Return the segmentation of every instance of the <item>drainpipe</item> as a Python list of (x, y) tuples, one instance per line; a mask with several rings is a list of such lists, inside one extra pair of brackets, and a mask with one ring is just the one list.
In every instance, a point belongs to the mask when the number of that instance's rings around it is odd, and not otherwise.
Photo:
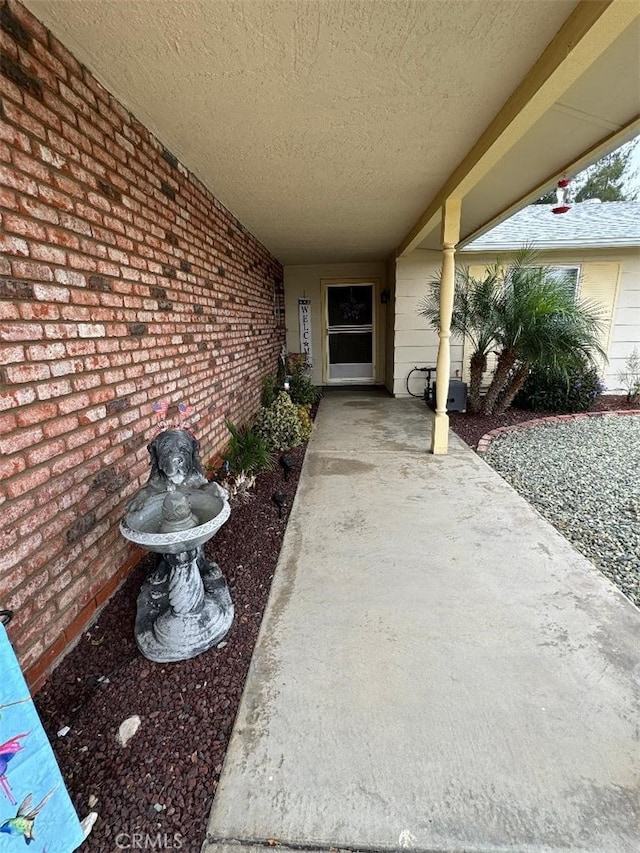
[(440, 291), (440, 310), (439, 343), (436, 372), (436, 410), (433, 421), (432, 429), (431, 452), (438, 455), (446, 454), (448, 450), (448, 438), (449, 422), (446, 406), (449, 388), (450, 370), (450, 352), (451, 322), (454, 296), (455, 276), (455, 248), (460, 235), (461, 198), (448, 198), (442, 209), (442, 251), (443, 255)]

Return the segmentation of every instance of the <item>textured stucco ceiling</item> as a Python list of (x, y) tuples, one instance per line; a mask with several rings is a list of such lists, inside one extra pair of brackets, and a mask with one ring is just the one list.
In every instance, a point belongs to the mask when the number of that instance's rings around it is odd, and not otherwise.
[(389, 256), (537, 59), (577, 3), (570, 0), (232, 0), (27, 0), (26, 4), (127, 108), (152, 130), (271, 251), (285, 263), (372, 260)]

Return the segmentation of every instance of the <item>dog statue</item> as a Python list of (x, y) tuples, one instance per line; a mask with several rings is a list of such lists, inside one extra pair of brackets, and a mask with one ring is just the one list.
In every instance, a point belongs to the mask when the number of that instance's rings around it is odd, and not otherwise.
[(219, 484), (207, 481), (199, 456), (199, 443), (193, 435), (185, 430), (177, 429), (171, 429), (160, 432), (148, 446), (151, 462), (151, 469), (148, 481), (134, 496), (125, 509), (129, 512), (139, 510), (150, 496), (174, 490), (189, 491), (205, 489), (226, 498), (228, 494)]

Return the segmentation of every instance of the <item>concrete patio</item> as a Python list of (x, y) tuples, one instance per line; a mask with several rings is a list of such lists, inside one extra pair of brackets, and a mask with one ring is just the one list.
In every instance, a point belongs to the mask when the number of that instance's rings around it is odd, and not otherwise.
[(430, 415), (419, 400), (398, 400), (372, 392), (336, 391), (323, 399), (305, 463), (271, 594), (210, 819), (205, 853), (249, 853), (270, 842), (301, 849), (464, 851), (634, 853), (640, 849), (639, 612), (470, 449), (452, 436), (450, 456), (428, 455)]

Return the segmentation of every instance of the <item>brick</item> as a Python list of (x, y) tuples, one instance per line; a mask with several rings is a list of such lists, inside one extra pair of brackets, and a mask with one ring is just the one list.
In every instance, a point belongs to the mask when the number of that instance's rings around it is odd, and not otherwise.
[[(20, 473), (25, 470), (27, 464), (23, 456), (13, 456), (11, 457), (0, 457), (0, 476), (4, 479), (8, 478)], [(5, 548), (9, 545), (1, 544), (0, 548)]]
[(33, 50), (35, 45), (33, 39), (36, 39), (46, 44), (48, 37), (48, 32), (42, 23), (23, 5), (15, 0), (9, 0), (8, 6), (10, 14), (29, 35), (29, 43), (20, 45)]
[(23, 383), (38, 382), (51, 378), (51, 368), (45, 364), (9, 364), (4, 369), (8, 384), (19, 385)]
[(43, 329), (42, 325), (33, 323), (5, 323), (0, 329), (0, 340), (5, 341), (28, 341), (41, 340), (43, 337)]
[(17, 414), (17, 424), (21, 427), (28, 427), (37, 424), (41, 424), (41, 422), (55, 417), (58, 412), (58, 406), (54, 403), (41, 403), (25, 407), (20, 409)]
[(24, 472), (6, 483), (6, 492), (9, 499), (12, 500), (34, 491), (40, 486), (48, 482), (50, 476), (49, 471), (45, 468), (37, 468)]
[(42, 429), (38, 426), (31, 429), (24, 429), (7, 437), (0, 438), (0, 453), (9, 455), (27, 449), (41, 441), (43, 437)]
[(82, 361), (78, 359), (62, 359), (54, 362), (50, 365), (52, 377), (57, 377), (64, 376), (81, 372), (84, 367)]
[[(39, 138), (45, 140), (47, 136), (47, 132), (43, 124), (26, 110), (8, 101), (3, 101), (3, 110), (7, 120), (19, 126), (22, 130)], [(35, 195), (35, 192), (29, 193)]]
[(0, 364), (10, 364), (23, 361), (25, 357), (25, 350), (23, 346), (5, 346), (0, 348)]
[(70, 292), (68, 288), (52, 284), (51, 285), (38, 283), (34, 285), (34, 298), (41, 301), (48, 302), (68, 303), (70, 299)]
[[(75, 287), (84, 287), (86, 280), (84, 274), (66, 269), (61, 270), (55, 270), (54, 275), (56, 282)], [(69, 297), (59, 301), (69, 301), (71, 295), (70, 291), (66, 291)]]
[(32, 466), (39, 465), (65, 452), (66, 446), (63, 440), (60, 439), (44, 443), (26, 453), (27, 465)]
[(0, 251), (10, 255), (29, 256), (29, 249), (28, 244), (24, 239), (8, 234), (0, 233)]
[[(47, 438), (51, 438), (71, 432), (78, 428), (79, 422), (78, 417), (72, 415), (65, 417), (57, 417), (53, 420), (47, 423), (42, 424), (43, 435)], [(52, 473), (57, 473), (55, 472), (52, 467)]]
[(49, 182), (50, 178), (48, 167), (43, 165), (40, 161), (19, 150), (13, 150), (12, 160), (16, 168), (39, 181)]
[(49, 344), (44, 344), (32, 345), (27, 348), (28, 358), (33, 361), (43, 361), (61, 358), (66, 355), (66, 350), (63, 343), (51, 343)]
[(80, 338), (94, 338), (103, 337), (107, 334), (104, 325), (100, 324), (94, 324), (80, 323), (78, 326), (78, 333)]
[(30, 254), (32, 258), (54, 264), (64, 265), (66, 261), (66, 254), (64, 250), (53, 246), (38, 244), (31, 244), (30, 249)]
[(58, 212), (54, 209), (33, 198), (25, 197), (20, 199), (20, 210), (32, 217), (37, 219), (56, 224), (58, 223), (60, 218)]
[[(46, 229), (32, 219), (28, 219), (18, 215), (6, 214), (3, 221), (5, 231), (27, 237), (33, 240), (45, 241), (46, 237)], [(28, 254), (28, 251), (22, 254)]]
[(19, 388), (6, 391), (0, 392), (0, 411), (5, 411), (16, 406), (26, 405), (32, 402), (36, 399), (36, 395), (35, 388)]
[(51, 281), (54, 277), (51, 269), (43, 264), (29, 261), (20, 261), (16, 260), (11, 262), (12, 275), (18, 278), (30, 279), (36, 281)]
[(21, 319), (26, 321), (39, 320), (58, 320), (60, 316), (60, 310), (55, 304), (32, 302), (21, 302), (19, 305), (19, 311)]
[[(67, 380), (61, 380), (60, 379), (50, 382), (42, 382), (37, 386), (36, 395), (39, 400), (47, 400), (63, 396), (71, 393), (72, 389), (70, 382)], [(60, 409), (62, 412), (62, 407), (60, 404)]]

